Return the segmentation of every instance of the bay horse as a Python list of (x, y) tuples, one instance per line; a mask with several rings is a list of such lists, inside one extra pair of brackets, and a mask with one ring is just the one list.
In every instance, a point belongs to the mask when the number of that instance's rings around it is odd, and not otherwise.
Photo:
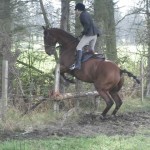
[(64, 73), (68, 73), (74, 76), (78, 79), (85, 82), (92, 83), (94, 84), (95, 88), (98, 92), (99, 96), (103, 98), (106, 103), (106, 106), (102, 113), (102, 117), (105, 117), (107, 113), (115, 102), (116, 105), (114, 111), (113, 109), (112, 115), (116, 115), (117, 111), (118, 111), (122, 104), (122, 100), (118, 94), (124, 82), (124, 78), (122, 74), (127, 73), (129, 77), (132, 77), (137, 81), (135, 82), (140, 83), (136, 76), (126, 70), (121, 70), (114, 62), (110, 61), (101, 61), (100, 59), (96, 59), (92, 58), (82, 63), (80, 71), (75, 69), (76, 70), (71, 71), (69, 68), (74, 62), (75, 61), (75, 57), (76, 47), (79, 41), (79, 40), (67, 32), (61, 29), (57, 28), (47, 28), (43, 27), (44, 31), (44, 42), (45, 52), (49, 55), (51, 55), (55, 53), (55, 46), (57, 42), (61, 45), (60, 54), (60, 74), (64, 76)]

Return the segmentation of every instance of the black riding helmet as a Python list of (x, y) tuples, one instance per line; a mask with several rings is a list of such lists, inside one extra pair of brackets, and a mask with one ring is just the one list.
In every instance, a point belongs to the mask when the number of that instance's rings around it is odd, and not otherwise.
[(79, 9), (77, 10), (81, 11), (84, 11), (85, 9), (85, 5), (81, 3), (77, 3), (75, 7), (75, 10)]

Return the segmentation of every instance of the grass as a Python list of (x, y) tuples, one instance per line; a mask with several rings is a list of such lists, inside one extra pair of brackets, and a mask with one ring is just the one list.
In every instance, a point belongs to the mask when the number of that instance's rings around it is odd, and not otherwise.
[(134, 99), (130, 98), (129, 97), (127, 101), (127, 99), (123, 101), (123, 105), (122, 105), (120, 110), (118, 111), (123, 112), (127, 112), (142, 111), (146, 111), (150, 110), (150, 99), (147, 99), (143, 100), (143, 103), (140, 98)]
[(53, 138), (41, 140), (34, 140), (14, 141), (9, 141), (1, 142), (0, 145), (0, 150), (111, 150), (149, 150), (150, 145), (149, 140), (150, 142), (150, 137), (145, 137), (141, 135), (140, 136), (138, 135), (132, 137), (130, 136), (117, 136), (119, 135), (109, 137), (105, 135), (101, 135), (101, 136), (90, 138), (83, 137), (77, 138)]
[[(141, 129), (139, 128), (135, 136), (123, 136), (119, 135), (111, 136), (107, 136), (102, 134), (96, 137), (89, 137), (91, 138), (83, 137), (74, 138), (68, 137), (57, 137), (42, 139), (37, 139), (31, 140), (33, 139), (23, 140), (13, 140), (1, 141), (0, 144), (0, 150), (111, 150), (149, 150), (150, 145), (149, 140), (150, 142), (149, 132), (148, 128), (145, 128), (141, 127)], [(7, 115), (7, 121), (4, 123), (0, 122), (0, 130), (2, 131), (9, 130), (16, 131), (25, 130), (31, 127), (34, 128), (42, 128), (47, 125), (54, 123), (60, 118), (61, 118), (63, 114), (57, 114), (53, 112), (48, 109), (39, 112), (35, 111), (30, 114), (20, 118), (20, 112), (15, 109), (12, 108), (8, 110)], [(120, 110), (119, 109), (119, 113), (123, 113), (137, 111), (146, 111), (150, 110), (150, 100), (148, 99), (145, 100), (141, 103), (140, 99), (128, 99), (129, 100), (125, 100)], [(100, 110), (101, 110), (105, 107), (101, 108), (103, 104), (100, 106)]]
[(55, 113), (51, 110), (39, 111), (41, 112), (35, 111), (33, 112), (28, 115), (26, 115), (23, 117), (21, 116), (21, 112), (15, 109), (15, 108), (11, 108), (7, 111), (7, 115), (6, 118), (7, 118), (5, 122), (0, 122), (0, 129), (4, 131), (5, 130), (15, 131), (28, 130), (28, 128), (38, 128), (36, 129), (42, 128), (46, 125), (55, 123), (61, 116), (62, 114)]
[[(150, 99), (146, 99), (142, 102), (140, 98), (132, 99), (134, 98), (127, 97), (129, 98), (125, 98), (123, 101), (123, 103), (121, 107), (118, 112), (118, 114), (123, 113), (132, 112), (139, 111), (137, 112), (142, 111), (149, 111), (150, 109)], [(105, 107), (106, 105), (104, 101), (102, 100), (101, 99), (100, 105), (98, 109), (98, 110), (102, 111)], [(109, 111), (108, 114), (111, 114), (115, 107), (115, 103)]]

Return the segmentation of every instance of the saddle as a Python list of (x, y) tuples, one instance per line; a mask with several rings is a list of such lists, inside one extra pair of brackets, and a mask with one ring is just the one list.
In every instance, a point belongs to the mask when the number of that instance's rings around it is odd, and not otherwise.
[(92, 58), (96, 59), (100, 59), (102, 61), (106, 60), (105, 59), (104, 55), (102, 54), (96, 54), (91, 51), (88, 52), (84, 51), (83, 50), (83, 55), (81, 61), (82, 62), (84, 62)]

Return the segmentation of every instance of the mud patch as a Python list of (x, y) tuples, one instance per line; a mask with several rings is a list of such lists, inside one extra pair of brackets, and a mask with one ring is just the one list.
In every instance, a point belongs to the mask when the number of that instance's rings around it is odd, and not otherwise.
[[(90, 137), (102, 134), (109, 135), (109, 136), (114, 135), (133, 135), (137, 133), (138, 133), (139, 129), (146, 130), (150, 130), (150, 112), (133, 112), (131, 113), (121, 114), (115, 118), (111, 116), (109, 116), (105, 119), (104, 120), (100, 119), (100, 115), (98, 114), (85, 114), (80, 116), (80, 117), (77, 121), (72, 123), (70, 122), (62, 126), (61, 127), (60, 123), (53, 125), (49, 125), (40, 130), (34, 129), (32, 131), (28, 132), (23, 131), (21, 132), (0, 131), (0, 140), (13, 139), (43, 139), (43, 138), (59, 136), (59, 137), (64, 136), (77, 137), (81, 136)], [(150, 136), (150, 132), (145, 132), (146, 136)]]

